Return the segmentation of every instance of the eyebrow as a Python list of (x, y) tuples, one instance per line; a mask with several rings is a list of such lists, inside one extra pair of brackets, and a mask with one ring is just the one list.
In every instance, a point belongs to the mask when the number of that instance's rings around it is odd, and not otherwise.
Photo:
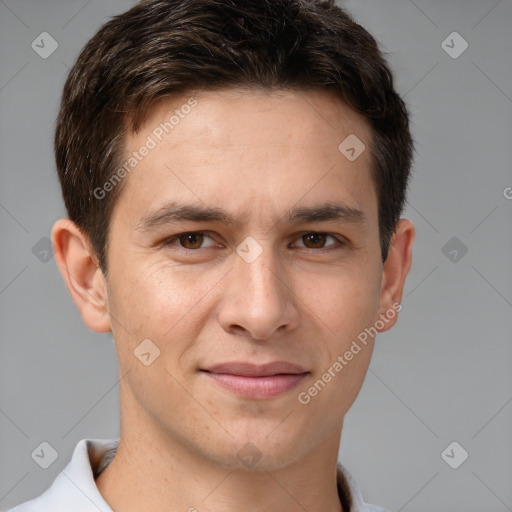
[[(157, 209), (142, 216), (137, 223), (135, 229), (139, 231), (147, 231), (157, 229), (168, 224), (186, 221), (197, 222), (217, 222), (232, 228), (239, 226), (247, 220), (248, 213), (235, 217), (222, 208), (185, 204), (169, 201)], [(328, 203), (316, 206), (303, 206), (290, 209), (279, 219), (274, 215), (271, 220), (275, 223), (282, 221), (288, 224), (295, 224), (315, 222), (337, 221), (343, 223), (361, 225), (367, 224), (368, 220), (362, 211), (341, 203)]]

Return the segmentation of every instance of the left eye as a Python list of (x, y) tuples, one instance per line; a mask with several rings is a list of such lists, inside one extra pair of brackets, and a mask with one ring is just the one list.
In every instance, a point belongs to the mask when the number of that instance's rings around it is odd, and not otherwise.
[[(342, 242), (338, 239), (333, 236), (326, 233), (316, 232), (312, 232), (310, 233), (306, 233), (300, 236), (299, 240), (308, 240), (308, 244), (310, 241), (316, 247), (306, 247), (313, 249), (324, 249), (323, 245), (327, 238), (331, 238), (337, 242), (341, 244)], [(321, 245), (323, 247), (317, 247), (317, 245)], [(334, 243), (330, 245), (335, 245)]]
[[(183, 249), (190, 250), (197, 250), (202, 248), (203, 241), (206, 239), (210, 239), (213, 243), (205, 247), (211, 247), (215, 245), (213, 239), (204, 232), (189, 232), (176, 235), (169, 238), (164, 241), (164, 245), (175, 245), (176, 240)], [(308, 244), (312, 244), (313, 247), (305, 245), (299, 245), (299, 247), (304, 247), (310, 249), (317, 249), (322, 250), (327, 239), (330, 238), (336, 242), (327, 246), (328, 247), (338, 245), (343, 246), (344, 242), (330, 234), (319, 232), (308, 232), (301, 235), (298, 240), (304, 241)]]

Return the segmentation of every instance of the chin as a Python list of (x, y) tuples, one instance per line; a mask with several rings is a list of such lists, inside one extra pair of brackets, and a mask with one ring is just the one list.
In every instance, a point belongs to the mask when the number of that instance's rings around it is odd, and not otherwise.
[(301, 456), (301, 452), (297, 448), (303, 440), (303, 436), (296, 436), (284, 429), (280, 432), (271, 430), (276, 427), (276, 422), (271, 429), (255, 426), (256, 431), (251, 434), (253, 429), (235, 432), (230, 431), (233, 436), (233, 442), (224, 447), (223, 453), (217, 453), (217, 461), (229, 469), (244, 469), (252, 471), (273, 471), (278, 470), (292, 463)]

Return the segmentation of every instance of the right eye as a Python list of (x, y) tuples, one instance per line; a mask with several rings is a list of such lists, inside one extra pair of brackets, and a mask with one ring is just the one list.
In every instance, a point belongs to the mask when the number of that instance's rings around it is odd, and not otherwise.
[[(198, 232), (186, 232), (174, 235), (164, 240), (163, 245), (166, 246), (171, 246), (178, 245), (173, 242), (180, 242), (178, 246), (188, 251), (196, 251), (202, 248), (201, 246), (205, 238), (210, 238), (208, 239), (213, 240), (210, 236), (206, 235), (207, 232), (196, 231)], [(213, 244), (204, 248), (215, 246)]]

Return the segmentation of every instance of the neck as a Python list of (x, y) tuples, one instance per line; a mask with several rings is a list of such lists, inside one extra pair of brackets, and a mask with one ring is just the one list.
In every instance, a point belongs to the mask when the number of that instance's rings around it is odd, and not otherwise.
[(337, 456), (341, 434), (341, 426), (334, 428), (321, 444), (316, 446), (304, 457), (282, 468), (270, 471), (227, 467), (171, 436), (162, 434), (147, 426), (143, 429), (122, 427), (118, 450), (113, 460), (96, 480), (97, 488), (111, 508), (117, 512), (173, 511), (202, 512), (210, 511), (221, 512), (258, 512), (265, 510), (296, 512), (344, 512), (338, 495), (337, 480)]

